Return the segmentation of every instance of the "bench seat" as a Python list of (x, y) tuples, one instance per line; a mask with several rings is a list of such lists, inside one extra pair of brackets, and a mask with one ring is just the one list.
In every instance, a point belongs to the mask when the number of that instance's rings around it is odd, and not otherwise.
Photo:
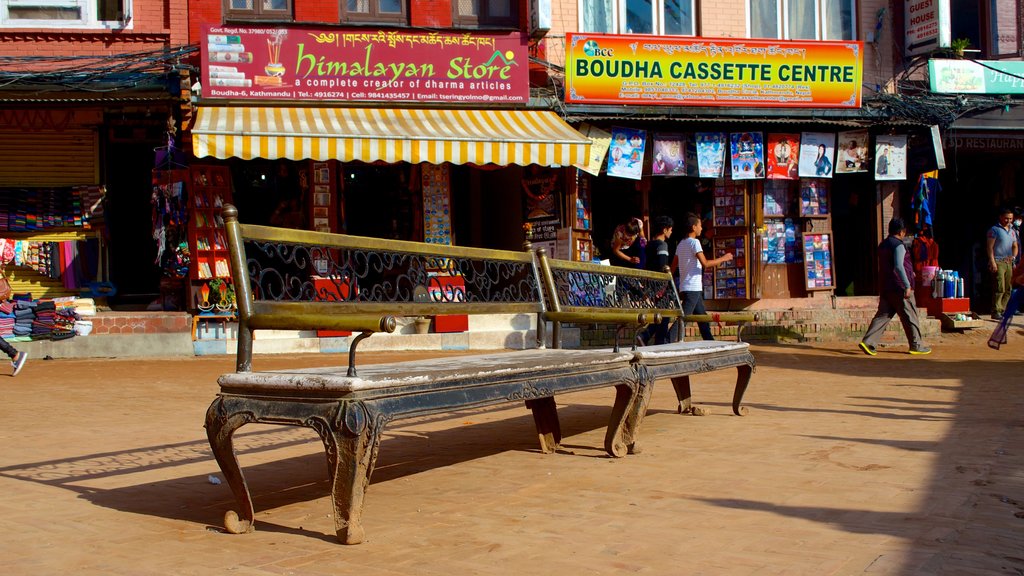
[(630, 352), (538, 349), (361, 366), (357, 376), (347, 376), (348, 366), (224, 374), (219, 380), (221, 390), (207, 411), (206, 428), (211, 447), (241, 510), (226, 512), (224, 526), (232, 533), (251, 532), (254, 525), (253, 502), (234, 452), (232, 437), (235, 429), (252, 422), (310, 427), (317, 432), (325, 445), (331, 482), (337, 535), (342, 543), (353, 544), (363, 542), (362, 504), (374, 468), (382, 432), (391, 420), (512, 402), (523, 402), (532, 410), (542, 451), (555, 452), (562, 438), (554, 398), (555, 394), (612, 386), (616, 391), (604, 447), (612, 456), (622, 456), (631, 451), (644, 412), (634, 406), (651, 382), (643, 380)]
[[(701, 340), (639, 347), (634, 352), (634, 361), (643, 364), (651, 381), (667, 378), (671, 379), (679, 403), (678, 410), (679, 414), (699, 414), (703, 412), (692, 405), (690, 383), (690, 375), (736, 366), (738, 373), (732, 403), (733, 413), (741, 416), (746, 414), (746, 408), (741, 406), (742, 399), (749, 383), (755, 362), (747, 343), (739, 342), (705, 341)], [(646, 407), (646, 402), (642, 401), (638, 408), (642, 409)]]

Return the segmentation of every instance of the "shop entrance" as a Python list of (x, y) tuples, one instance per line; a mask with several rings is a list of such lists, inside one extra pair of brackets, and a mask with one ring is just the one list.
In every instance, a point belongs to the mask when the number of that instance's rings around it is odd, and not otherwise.
[(879, 237), (876, 206), (876, 186), (872, 173), (853, 173), (832, 179), (832, 208), (831, 227), (835, 236), (834, 245), (836, 268), (836, 296), (877, 295), (876, 280), (875, 250)]
[(345, 163), (341, 171), (345, 211), (344, 231), (351, 235), (404, 240), (422, 240), (422, 224), (415, 207), (422, 204), (410, 164), (390, 165), (377, 165), (358, 162)]

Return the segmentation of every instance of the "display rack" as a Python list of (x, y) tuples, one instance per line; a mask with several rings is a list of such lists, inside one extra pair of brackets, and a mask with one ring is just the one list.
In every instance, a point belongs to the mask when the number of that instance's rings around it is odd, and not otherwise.
[(190, 253), (189, 277), (192, 283), (190, 294), (190, 302), (193, 307), (210, 304), (198, 300), (200, 287), (214, 279), (223, 279), (230, 282), (229, 256), (224, 225), (221, 213), (224, 204), (232, 203), (230, 175), (230, 169), (222, 166), (192, 166), (190, 170), (190, 184), (188, 240)]
[(567, 194), (571, 231), (566, 238), (568, 244), (564, 250), (561, 245), (562, 239), (561, 234), (558, 239), (559, 244), (558, 249), (559, 253), (572, 260), (589, 262), (594, 258), (593, 243), (591, 234), (592, 226), (591, 197), (591, 176), (582, 170), (576, 169), (575, 190)]
[(714, 205), (713, 210), (713, 222), (716, 227), (741, 227), (747, 225), (746, 183), (723, 178), (715, 181), (713, 192)]
[(719, 264), (714, 270), (714, 295), (716, 299), (732, 298), (747, 299), (749, 287), (749, 276), (747, 262), (747, 252), (748, 244), (746, 235), (727, 236), (716, 234), (713, 243), (715, 260), (729, 252), (733, 254), (733, 260)]
[(804, 272), (805, 286), (808, 291), (819, 290), (834, 290), (834, 276), (832, 262), (831, 234), (825, 233), (805, 233), (803, 237), (804, 259)]
[(829, 181), (824, 179), (805, 179), (800, 180), (800, 216), (808, 218), (827, 218), (830, 212)]

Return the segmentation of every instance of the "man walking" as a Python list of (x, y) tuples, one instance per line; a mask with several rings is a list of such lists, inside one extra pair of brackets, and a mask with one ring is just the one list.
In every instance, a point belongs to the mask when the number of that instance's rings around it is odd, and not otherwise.
[(1011, 282), (1011, 276), (1014, 262), (1019, 252), (1019, 245), (1015, 238), (1011, 225), (1014, 217), (1013, 211), (1007, 207), (1000, 211), (998, 224), (991, 227), (987, 234), (987, 246), (988, 266), (993, 277), (992, 319), (1002, 319), (1012, 289)]
[(909, 353), (916, 355), (930, 354), (931, 349), (924, 344), (918, 322), (917, 311), (913, 288), (914, 276), (913, 266), (909, 252), (904, 243), (906, 231), (903, 219), (895, 218), (888, 223), (888, 236), (878, 247), (879, 302), (877, 311), (859, 345), (866, 354), (873, 356), (877, 354), (876, 346), (888, 324), (895, 314), (899, 315), (908, 341), (910, 345)]

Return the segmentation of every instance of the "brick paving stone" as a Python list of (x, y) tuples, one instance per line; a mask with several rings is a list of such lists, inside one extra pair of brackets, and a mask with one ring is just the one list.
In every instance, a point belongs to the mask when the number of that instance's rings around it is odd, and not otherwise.
[[(158, 360), (32, 360), (18, 378), (0, 380), (4, 425), (0, 432), (0, 556), (11, 574), (333, 574), (450, 576), (454, 574), (896, 574), (1009, 574), (1024, 572), (1024, 517), (1024, 432), (1020, 386), (1024, 333), (1012, 331), (1008, 347), (992, 352), (979, 335), (943, 337), (929, 357), (910, 357), (898, 345), (869, 358), (848, 344), (754, 345), (758, 365), (746, 398), (749, 416), (736, 418), (729, 411), (733, 373), (717, 372), (693, 377), (695, 401), (712, 412), (706, 417), (679, 416), (669, 382), (658, 382), (642, 434), (643, 453), (622, 459), (608, 459), (602, 449), (612, 392), (601, 390), (559, 397), (565, 453), (539, 454), (531, 414), (521, 406), (505, 406), (396, 422), (387, 429), (365, 507), (366, 544), (351, 547), (336, 544), (323, 446), (311, 430), (251, 424), (237, 433), (241, 459), (257, 504), (257, 532), (239, 536), (222, 533), (221, 516), (235, 504), (226, 484), (210, 484), (208, 476), (221, 476), (206, 442), (202, 421), (219, 373), (233, 370), (230, 356)], [(316, 354), (258, 357), (257, 369), (338, 362)], [(366, 354), (364, 362), (406, 359), (406, 354)]]

